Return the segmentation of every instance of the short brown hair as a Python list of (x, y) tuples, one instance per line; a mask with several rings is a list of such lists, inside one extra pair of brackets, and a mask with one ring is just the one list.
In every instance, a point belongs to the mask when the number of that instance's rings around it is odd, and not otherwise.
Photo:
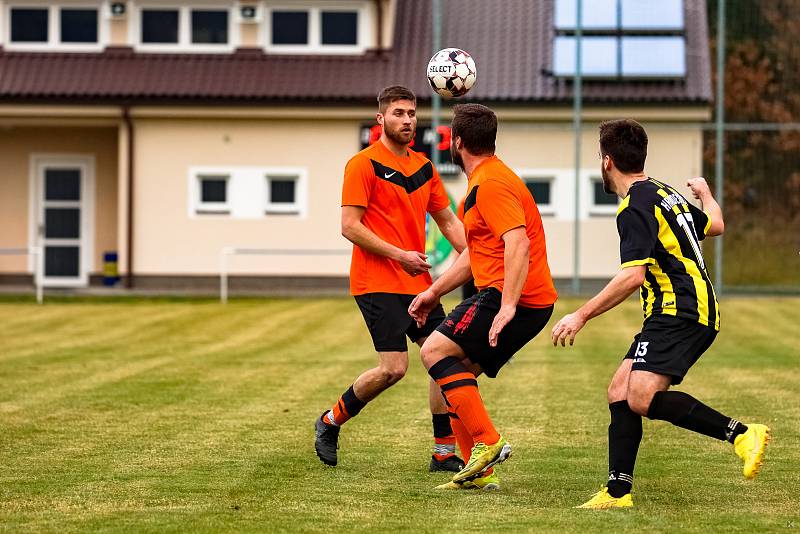
[(416, 104), (416, 96), (411, 90), (403, 86), (389, 86), (380, 91), (377, 98), (379, 110), (383, 114), (391, 103), (400, 100), (408, 100)]
[(451, 128), (452, 138), (460, 137), (467, 151), (474, 155), (493, 155), (496, 148), (497, 118), (494, 112), (486, 106), (473, 103), (469, 104), (459, 104), (453, 107), (453, 118)]
[(637, 173), (643, 171), (647, 153), (648, 137), (642, 125), (631, 119), (618, 119), (602, 122), (599, 127), (600, 135), (600, 150), (602, 155), (610, 155), (615, 165), (622, 173)]

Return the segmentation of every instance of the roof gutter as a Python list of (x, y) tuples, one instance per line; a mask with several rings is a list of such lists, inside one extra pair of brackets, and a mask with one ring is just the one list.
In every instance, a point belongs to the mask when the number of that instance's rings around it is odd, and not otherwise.
[(134, 284), (133, 280), (134, 276), (133, 269), (133, 244), (134, 234), (133, 227), (134, 217), (133, 213), (134, 205), (134, 149), (135, 145), (134, 140), (134, 128), (132, 119), (130, 115), (130, 106), (126, 103), (122, 108), (122, 115), (127, 131), (127, 220), (126, 267), (125, 288), (132, 289)]

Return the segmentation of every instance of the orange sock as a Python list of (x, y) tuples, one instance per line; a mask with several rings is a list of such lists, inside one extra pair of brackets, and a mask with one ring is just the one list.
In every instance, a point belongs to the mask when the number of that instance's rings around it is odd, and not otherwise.
[[(334, 424), (338, 425), (342, 425), (351, 418), (356, 416), (366, 404), (357, 398), (351, 386), (340, 398), (330, 411), (333, 415)], [(324, 418), (324, 423), (331, 424), (327, 414)]]
[(464, 462), (467, 463), (471, 455), (471, 450), (474, 444), (470, 433), (466, 429), (456, 413), (452, 409), (451, 407), (448, 407), (449, 411), (450, 421), (453, 432)]
[(429, 369), (429, 374), (439, 385), (449, 404), (455, 412), (475, 443), (481, 442), (490, 445), (496, 443), (499, 439), (499, 435), (492, 423), (486, 410), (479, 393), (475, 376), (469, 372), (460, 360), (454, 357), (446, 357), (438, 362)]

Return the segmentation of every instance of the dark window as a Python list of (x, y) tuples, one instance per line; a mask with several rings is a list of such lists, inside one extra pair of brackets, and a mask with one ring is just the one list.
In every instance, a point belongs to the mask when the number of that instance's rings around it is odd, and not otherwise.
[(549, 205), (551, 201), (551, 182), (548, 180), (532, 180), (526, 181), (526, 185), (538, 205)]
[(593, 180), (593, 196), (594, 204), (598, 206), (614, 206), (618, 204), (618, 197), (614, 194), (609, 194), (604, 191), (602, 180)]
[(295, 180), (287, 179), (270, 179), (270, 203), (280, 203), (291, 204), (295, 203)]
[(308, 44), (308, 29), (309, 15), (308, 11), (272, 11), (272, 44), (284, 45), (295, 44), (303, 45)]
[(76, 169), (47, 169), (45, 172), (45, 200), (62, 201), (78, 201), (81, 197), (80, 170)]
[(151, 43), (174, 44), (178, 44), (178, 36), (179, 14), (177, 10), (161, 10), (147, 9), (142, 11), (141, 29), (142, 43)]
[(205, 10), (193, 10), (191, 15), (192, 21), (192, 43), (203, 44), (224, 44), (228, 43), (228, 12), (217, 10), (213, 11)]
[(357, 44), (358, 12), (334, 11), (328, 12), (322, 11), (322, 45), (353, 45)]
[(225, 203), (227, 200), (227, 180), (223, 179), (202, 179), (201, 184), (201, 203)]
[(97, 10), (91, 9), (61, 9), (60, 14), (60, 22), (61, 42), (66, 43), (94, 43), (98, 42), (98, 14)]
[(75, 246), (47, 246), (45, 249), (45, 276), (56, 276), (73, 277), (79, 275), (79, 247)]
[(45, 208), (45, 238), (80, 238), (80, 208)]
[(16, 42), (48, 42), (48, 9), (27, 9), (13, 8), (11, 11), (11, 41)]

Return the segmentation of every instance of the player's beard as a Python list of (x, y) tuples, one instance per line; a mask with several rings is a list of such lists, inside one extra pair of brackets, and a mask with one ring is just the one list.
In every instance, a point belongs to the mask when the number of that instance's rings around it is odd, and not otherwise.
[(402, 145), (406, 145), (410, 144), (414, 137), (415, 131), (415, 127), (411, 126), (410, 128), (406, 129), (402, 126), (395, 128), (390, 127), (385, 121), (384, 124), (384, 130), (387, 137), (396, 143)]
[(466, 173), (465, 167), (464, 166), (463, 159), (456, 149), (454, 140), (450, 143), (450, 148), (451, 158), (452, 162), (462, 169), (462, 171)]
[(616, 194), (613, 188), (613, 184), (607, 172), (601, 162), (601, 174), (603, 182), (603, 189), (605, 193), (610, 194)]

